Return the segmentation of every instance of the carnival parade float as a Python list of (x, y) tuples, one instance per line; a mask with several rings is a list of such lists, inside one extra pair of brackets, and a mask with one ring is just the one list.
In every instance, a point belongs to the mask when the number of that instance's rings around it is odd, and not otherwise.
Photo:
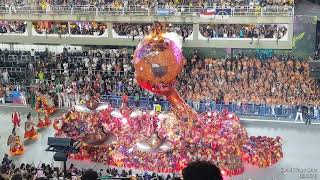
[(86, 104), (78, 105), (71, 109), (60, 118), (55, 120), (53, 124), (56, 131), (56, 136), (63, 137), (70, 137), (81, 142), (81, 153), (69, 155), (69, 158), (81, 160), (88, 159), (108, 165), (122, 167), (160, 172), (179, 172), (191, 161), (198, 159), (212, 161), (216, 163), (223, 171), (224, 175), (232, 176), (244, 173), (244, 164), (251, 164), (258, 167), (268, 167), (282, 159), (281, 137), (272, 138), (261, 136), (255, 137), (249, 136), (236, 115), (225, 110), (221, 112), (211, 111), (199, 114), (186, 104), (175, 89), (176, 78), (182, 70), (184, 64), (181, 46), (173, 35), (164, 32), (162, 24), (154, 25), (152, 33), (139, 44), (135, 52), (133, 62), (135, 69), (135, 77), (137, 82), (141, 87), (166, 98), (171, 103), (172, 111), (166, 112), (159, 112), (130, 108), (128, 104), (128, 97), (123, 96), (121, 108), (114, 108), (107, 104), (101, 103), (92, 95), (90, 99)]

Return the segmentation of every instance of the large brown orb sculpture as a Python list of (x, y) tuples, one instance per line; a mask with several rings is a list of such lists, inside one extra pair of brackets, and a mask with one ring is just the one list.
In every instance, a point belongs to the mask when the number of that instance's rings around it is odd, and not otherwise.
[(162, 34), (153, 34), (146, 38), (140, 43), (135, 51), (134, 56), (133, 62), (135, 69), (135, 73), (136, 79), (140, 86), (149, 90), (156, 93), (161, 94), (164, 89), (170, 87), (174, 84), (177, 77), (181, 71), (184, 65), (182, 51), (174, 41), (167, 38)]

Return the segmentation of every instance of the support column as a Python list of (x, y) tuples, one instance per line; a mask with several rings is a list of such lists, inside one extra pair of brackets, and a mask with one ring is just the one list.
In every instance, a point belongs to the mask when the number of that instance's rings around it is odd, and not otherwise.
[(70, 37), (71, 33), (71, 29), (70, 22), (68, 22), (68, 34)]
[(10, 51), (14, 51), (14, 46), (11, 42), (9, 45), (9, 49)]
[(27, 27), (26, 28), (28, 36), (32, 36), (32, 29), (33, 29), (32, 25), (32, 21), (27, 21)]
[(111, 23), (107, 23), (107, 29), (108, 33), (107, 31), (108, 34), (108, 38), (113, 38), (112, 32), (113, 28), (113, 24)]
[(193, 24), (193, 40), (198, 40), (199, 28), (199, 24), (197, 23), (195, 24)]
[(295, 21), (292, 21), (292, 23), (288, 24), (288, 33), (287, 31), (288, 35), (288, 43), (289, 41), (291, 48), (293, 45), (293, 34), (294, 36), (293, 31), (293, 22)]

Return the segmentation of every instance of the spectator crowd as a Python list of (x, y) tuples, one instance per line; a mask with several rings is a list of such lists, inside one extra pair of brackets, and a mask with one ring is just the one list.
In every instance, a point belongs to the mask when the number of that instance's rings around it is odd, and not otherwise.
[(42, 21), (38, 21), (40, 22), (35, 22), (33, 23), (33, 27), (38, 34), (59, 34), (63, 35), (64, 34), (68, 34), (69, 32), (68, 27), (68, 23), (66, 22), (56, 22)]
[[(197, 0), (182, 0), (178, 1), (166, 0), (157, 1), (141, 0), (114, 0), (110, 1), (106, 0), (37, 0), (33, 1), (23, 0), (5, 0), (0, 3), (0, 5), (14, 6), (18, 7), (23, 6), (34, 6), (40, 9), (45, 10), (49, 7), (60, 5), (69, 6), (67, 5), (78, 6), (116, 6), (125, 7), (129, 5), (142, 6), (147, 6), (167, 5), (173, 7), (180, 6), (182, 5), (192, 7), (197, 6), (201, 6), (203, 7), (216, 5), (221, 6), (223, 5), (228, 6), (234, 6), (238, 5), (239, 6), (248, 5), (255, 2), (255, 0), (248, 1), (242, 0), (213, 0), (209, 1)], [(264, 0), (260, 1), (257, 1), (261, 5), (276, 5), (280, 6), (287, 5), (292, 5), (294, 4), (293, 0), (285, 0), (281, 1), (275, 0)]]
[(201, 34), (206, 38), (210, 39), (211, 38), (270, 38), (281, 39), (287, 32), (287, 27), (284, 25), (253, 25), (231, 24), (213, 24), (215, 25), (207, 24), (203, 24), (205, 25), (200, 25), (199, 29)]
[(153, 174), (148, 173), (140, 174), (132, 174), (132, 170), (127, 171), (123, 170), (121, 171), (117, 169), (113, 168), (99, 169), (101, 170), (97, 171), (90, 169), (80, 169), (76, 168), (72, 163), (65, 173), (62, 169), (58, 167), (54, 167), (51, 165), (43, 163), (38, 165), (23, 163), (19, 166), (17, 166), (12, 162), (6, 154), (2, 161), (2, 164), (0, 168), (0, 179), (3, 180), (46, 180), (50, 179), (57, 180), (63, 179), (72, 180), (96, 180), (99, 178), (104, 179), (119, 178), (131, 180), (137, 179), (152, 180), (150, 179), (157, 180), (155, 179), (164, 180), (173, 180), (170, 175), (165, 176), (160, 174), (152, 173)]
[[(259, 104), (291, 106), (303, 105), (316, 107), (317, 110), (320, 103), (320, 95), (319, 88), (315, 80), (309, 76), (309, 65), (307, 60), (299, 61), (288, 57), (285, 59), (274, 57), (267, 60), (261, 60), (251, 57), (226, 58), (222, 59), (208, 58), (201, 58), (195, 52), (192, 57), (186, 60), (184, 71), (179, 77), (177, 88), (184, 98), (191, 103), (196, 110), (199, 110), (199, 103), (234, 104)], [(92, 90), (101, 95), (119, 96), (126, 94), (133, 97), (137, 100), (143, 97), (160, 99), (152, 94), (140, 88), (136, 83), (133, 75), (134, 69), (131, 63), (132, 51), (128, 49), (97, 49), (80, 52), (67, 49), (62, 53), (56, 54), (47, 51), (38, 54), (37, 60), (29, 62), (27, 68), (32, 73), (30, 79), (35, 79), (31, 82), (28, 94), (24, 87), (25, 81), (16, 80), (20, 86), (7, 85), (4, 87), (8, 90), (18, 88), (24, 90), (30, 104), (32, 97), (40, 89), (52, 94), (58, 106), (70, 107), (75, 104), (78, 104), (87, 98), (87, 93)], [(11, 72), (5, 71), (2, 74), (5, 78), (12, 77)]]
[(70, 24), (71, 34), (78, 35), (93, 35), (98, 36), (103, 35), (107, 27), (106, 23), (87, 22), (75, 22)]
[[(107, 29), (107, 24), (99, 22), (70, 22), (44, 21), (38, 21), (32, 23), (34, 31), (40, 34), (49, 34), (62, 35), (69, 34), (69, 30), (71, 35), (89, 35), (100, 36), (104, 34)], [(133, 23), (113, 23), (113, 29), (117, 35), (121, 36), (130, 37), (139, 37), (141, 38), (148, 34), (151, 29), (152, 24), (145, 23), (141, 24)], [(0, 33), (4, 34), (9, 33), (24, 33), (26, 30), (26, 23), (21, 21), (5, 21), (0, 23)], [(188, 37), (192, 34), (193, 30), (192, 24), (170, 24), (166, 27), (168, 32), (175, 32), (179, 35), (184, 39)]]
[(248, 11), (247, 7), (251, 7), (249, 11), (256, 11), (255, 15), (259, 15), (262, 7), (264, 11), (273, 12), (275, 11), (282, 12), (286, 15), (292, 12), (290, 7), (294, 6), (294, 1), (292, 0), (241, 0), (212, 0), (208, 1), (198, 0), (162, 0), (158, 1), (142, 0), (36, 0), (32, 1), (26, 0), (5, 0), (0, 2), (0, 9), (4, 12), (11, 14), (14, 13), (19, 13), (23, 9), (27, 9), (26, 6), (41, 13), (48, 14), (55, 12), (63, 11), (67, 13), (73, 14), (74, 12), (87, 14), (88, 12), (93, 13), (95, 12), (106, 13), (122, 14), (126, 11), (127, 13), (134, 14), (134, 10), (138, 13), (142, 12), (147, 13), (154, 12), (158, 15), (158, 9), (164, 9), (168, 10), (170, 15), (176, 15), (187, 12), (190, 13), (200, 13), (210, 7), (223, 7), (230, 8), (235, 7), (241, 11)]
[[(262, 25), (262, 24), (253, 25), (243, 24), (200, 24), (199, 30), (202, 36), (208, 39), (217, 38), (269, 38), (280, 39), (287, 34), (287, 26), (279, 24)], [(74, 35), (89, 35), (100, 36), (104, 34), (107, 29), (107, 24), (98, 22), (71, 22), (41, 21), (33, 22), (33, 29), (39, 34), (50, 35), (48, 34), (63, 35), (69, 34)], [(126, 37), (134, 39), (135, 37), (142, 38), (148, 34), (153, 24), (143, 23), (113, 23), (113, 29), (116, 34), (121, 37)], [(9, 33), (24, 33), (26, 30), (26, 23), (21, 21), (6, 21), (4, 22), (0, 22), (0, 33), (4, 34)], [(185, 40), (187, 38), (192, 34), (193, 30), (192, 24), (170, 24), (166, 27), (168, 32), (175, 32)]]
[[(35, 164), (22, 163), (18, 166), (11, 160), (7, 154), (5, 154), (0, 167), (0, 180), (50, 180), (48, 179), (57, 180), (88, 180), (107, 179), (142, 180), (181, 180), (181, 175), (171, 174), (158, 174), (154, 172), (146, 172), (134, 174), (132, 170), (122, 170), (114, 168), (107, 167), (103, 169), (96, 171), (92, 169), (83, 169), (76, 168), (74, 164), (71, 164), (68, 169), (64, 170), (62, 168), (56, 167), (52, 165), (43, 163), (36, 166)], [(188, 180), (197, 180), (197, 178), (209, 179), (222, 180), (222, 174), (220, 170), (217, 166), (210, 162), (204, 161), (195, 161), (188, 164), (182, 172), (183, 179)]]
[(23, 34), (26, 30), (26, 22), (22, 21), (0, 21), (0, 34), (8, 34), (12, 33), (19, 34)]
[(222, 103), (227, 104), (231, 103), (242, 104), (253, 104), (284, 105), (288, 106), (303, 105), (318, 106), (320, 102), (320, 95), (319, 88), (315, 80), (309, 76), (309, 65), (307, 61), (294, 60), (289, 58), (285, 60), (275, 57), (266, 61), (262, 61), (255, 58), (242, 57), (233, 60), (229, 58), (221, 59), (207, 58), (202, 60), (195, 55), (187, 64), (187, 73), (181, 76), (178, 87), (184, 98), (190, 100), (196, 104), (213, 100), (218, 103)]
[[(114, 23), (113, 26), (113, 30), (120, 36), (124, 36), (131, 37), (134, 39), (136, 36), (141, 38), (149, 34), (152, 26), (152, 24), (144, 24), (124, 23)], [(169, 24), (167, 27), (167, 31), (170, 32), (175, 32), (179, 35), (184, 39), (185, 39), (191, 35), (193, 31), (193, 27), (192, 24)]]
[(62, 22), (38, 21), (40, 22), (35, 22), (34, 21), (33, 26), (36, 32), (40, 34), (55, 34), (60, 35), (69, 34), (69, 28), (70, 30), (70, 34), (75, 35), (93, 35), (98, 36), (103, 35), (107, 27), (106, 23), (86, 22), (69, 22), (71, 23), (66, 22)]

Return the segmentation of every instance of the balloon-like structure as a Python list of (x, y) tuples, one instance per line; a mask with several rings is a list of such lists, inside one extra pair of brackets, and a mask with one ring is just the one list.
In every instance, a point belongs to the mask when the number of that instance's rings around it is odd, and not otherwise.
[(185, 102), (178, 94), (174, 86), (176, 82), (176, 78), (181, 72), (184, 66), (184, 59), (181, 48), (176, 41), (165, 36), (164, 31), (164, 27), (160, 24), (158, 24), (153, 27), (154, 28), (151, 34), (139, 44), (134, 54), (133, 62), (135, 69), (135, 76), (138, 83), (141, 87), (159, 95), (165, 96), (172, 106), (177, 116), (182, 120), (191, 122), (197, 119), (197, 115), (192, 108), (189, 107)]
[(271, 138), (263, 136), (253, 137), (248, 137), (246, 130), (241, 125), (238, 117), (226, 110), (220, 113), (215, 111), (198, 114), (182, 100), (174, 87), (176, 79), (183, 67), (183, 57), (181, 48), (174, 40), (167, 37), (161, 24), (156, 24), (152, 33), (139, 44), (134, 54), (134, 61), (136, 80), (140, 86), (156, 94), (166, 97), (172, 106), (172, 112), (156, 112), (130, 108), (128, 104), (128, 96), (123, 96), (121, 108), (114, 108), (109, 105), (94, 101), (93, 97), (85, 104), (76, 106), (53, 123), (57, 136), (67, 136), (82, 141), (81, 152), (70, 156), (70, 158), (79, 159), (89, 159), (110, 165), (159, 172), (179, 172), (189, 162), (196, 159), (208, 160), (217, 163), (226, 175), (237, 175), (244, 172), (244, 164), (248, 163), (260, 167), (266, 167), (276, 163), (282, 158), (281, 137)]

